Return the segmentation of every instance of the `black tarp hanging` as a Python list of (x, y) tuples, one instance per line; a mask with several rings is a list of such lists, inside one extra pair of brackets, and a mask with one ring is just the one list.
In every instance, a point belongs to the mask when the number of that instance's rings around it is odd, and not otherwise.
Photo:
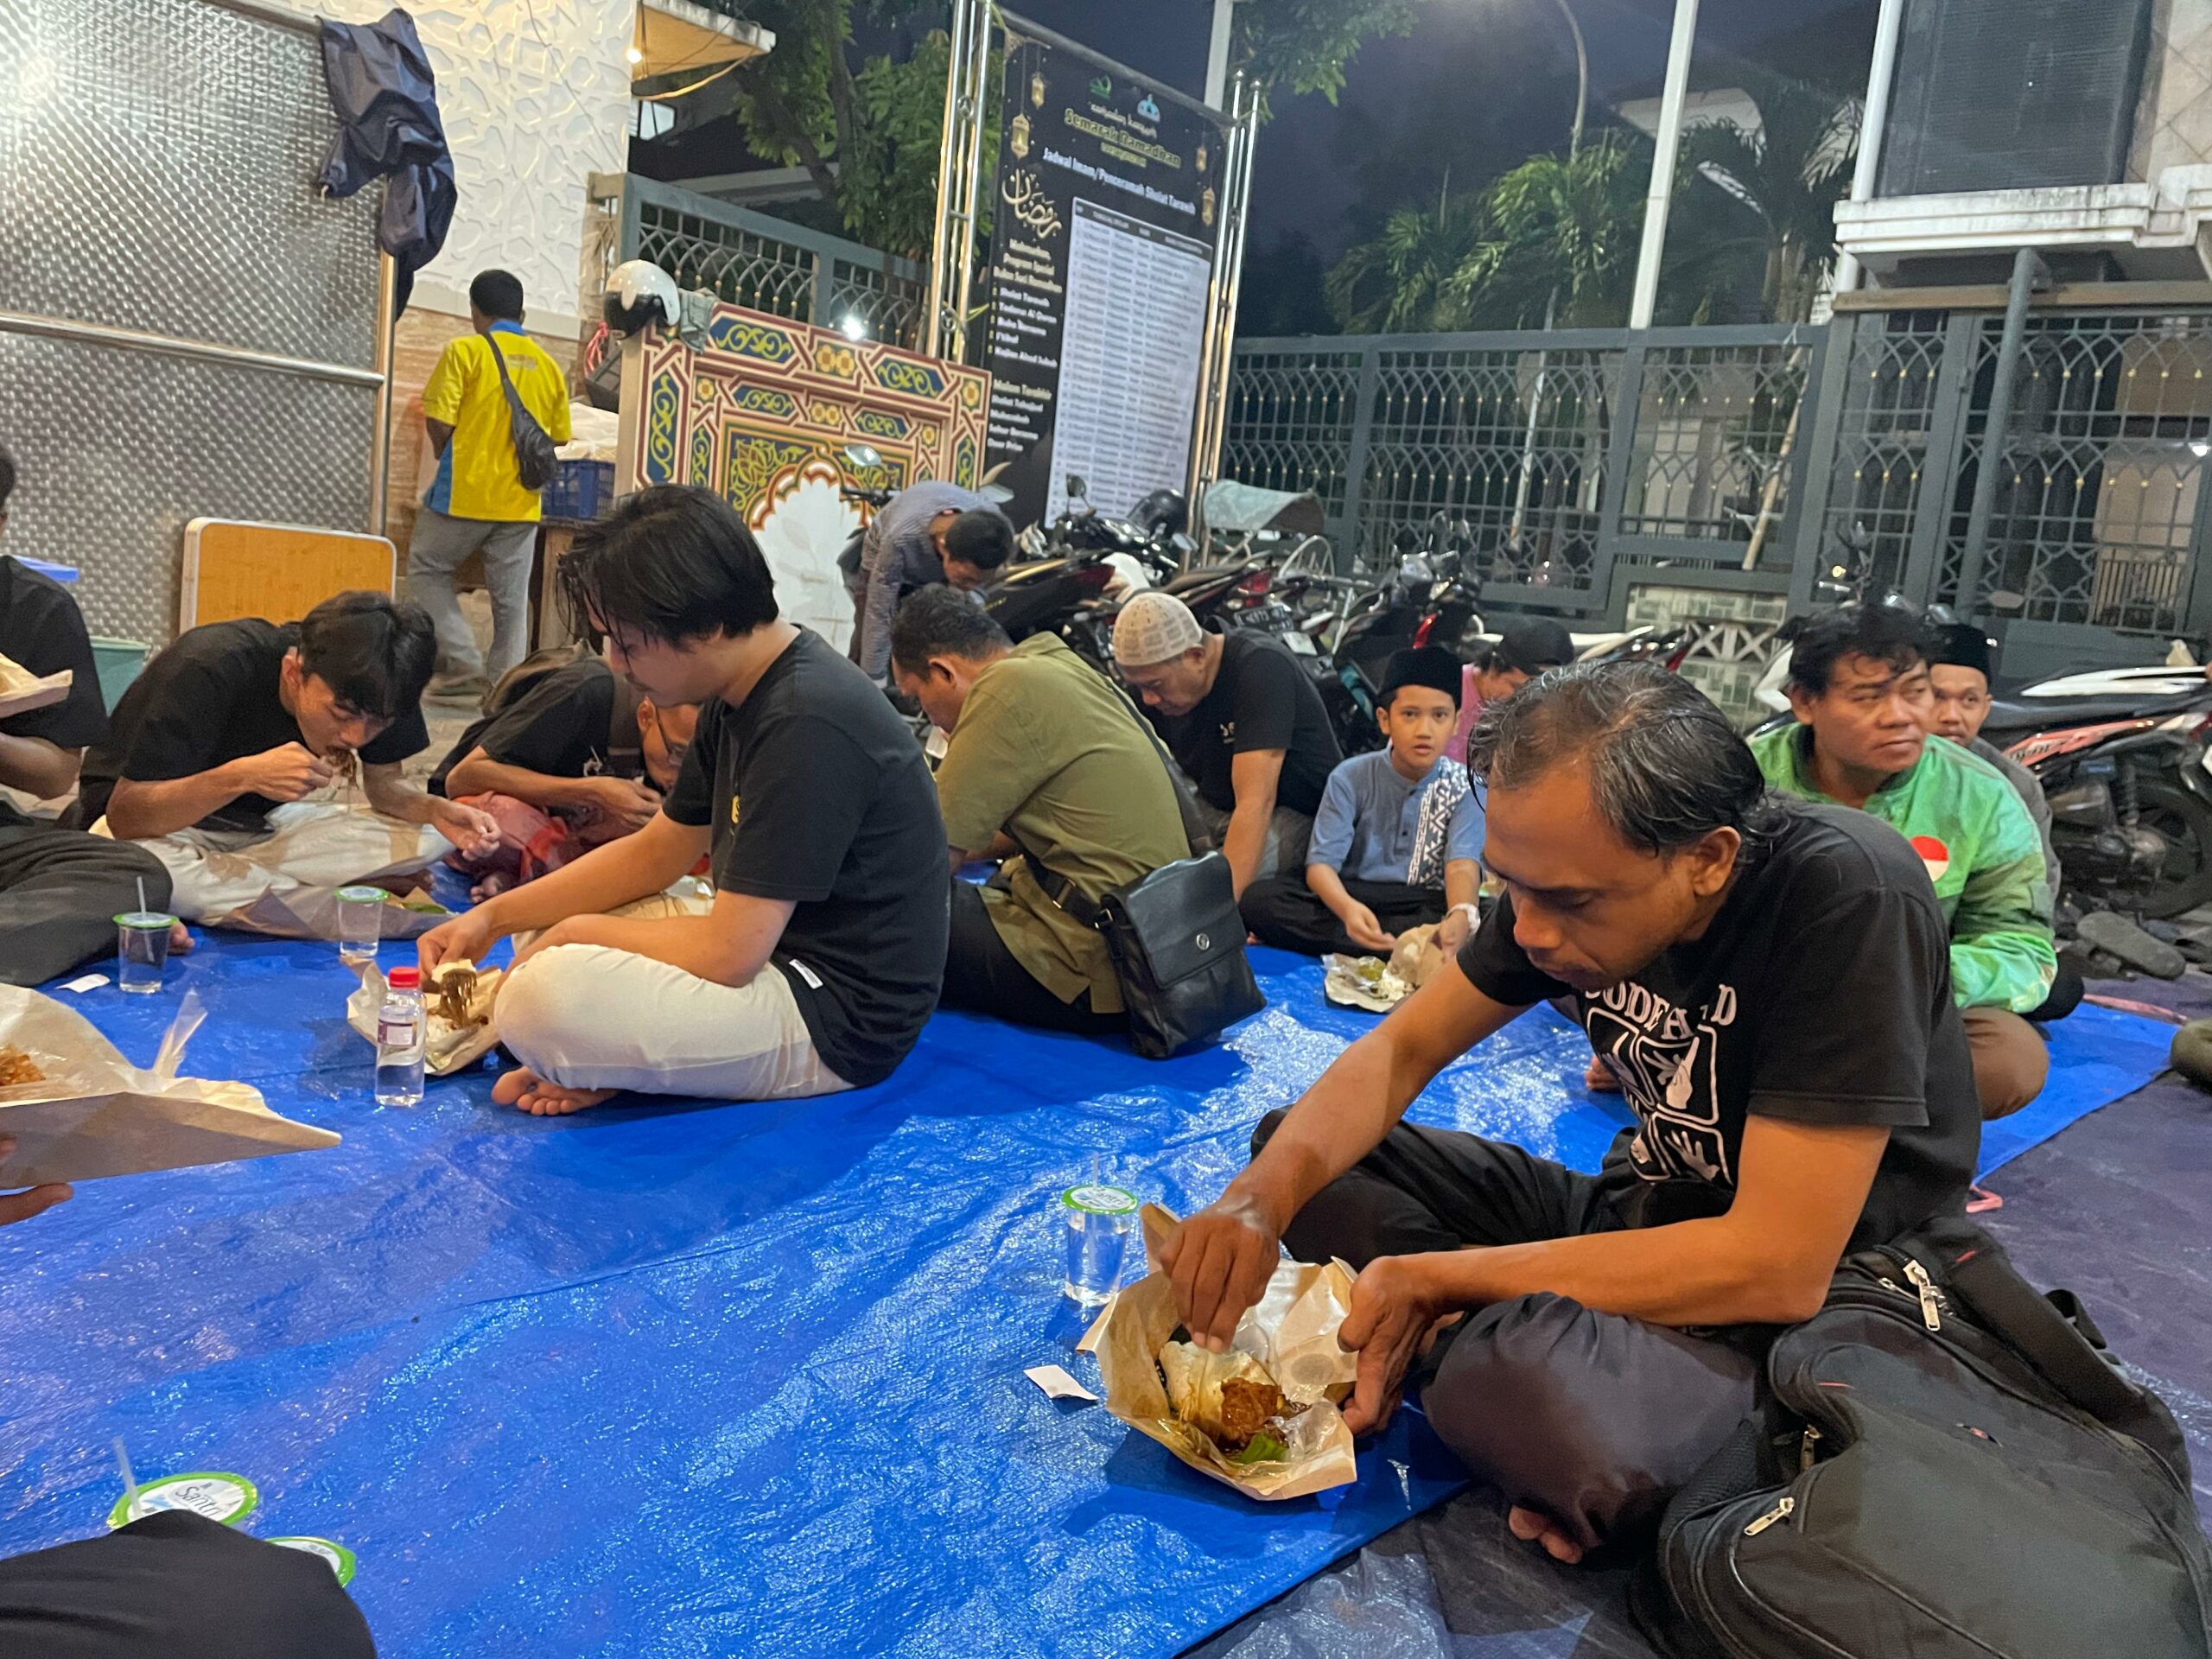
[(397, 7), (375, 24), (353, 25), (321, 21), (320, 33), (327, 87), (340, 128), (318, 181), (333, 196), (349, 196), (376, 178), (389, 178), (378, 230), (378, 244), (397, 264), (395, 313), (406, 308), (415, 272), (435, 257), (443, 245), (458, 200), (452, 160), (437, 106), (435, 76), (410, 14)]

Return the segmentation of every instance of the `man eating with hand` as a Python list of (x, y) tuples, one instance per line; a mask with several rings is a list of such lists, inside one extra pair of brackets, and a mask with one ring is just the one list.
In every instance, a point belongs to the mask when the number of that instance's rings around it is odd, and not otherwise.
[[(356, 590), (327, 599), (296, 624), (243, 618), (192, 628), (156, 655), (118, 702), (108, 737), (87, 751), (73, 823), (145, 848), (170, 872), (175, 911), (186, 921), (231, 921), (261, 897), (423, 868), (455, 846), (468, 851), (498, 837), (498, 825), (484, 814), (403, 781), (401, 763), (429, 745), (419, 702), (431, 671), (435, 639), (426, 613), (380, 593)], [(359, 765), (359, 800), (352, 797), (351, 772)]]
[[(1184, 1322), (1198, 1342), (1219, 1351), (1265, 1287), (1282, 1245), (1304, 1262), (1341, 1257), (1360, 1271), (1339, 1339), (1360, 1358), (1344, 1420), (1356, 1434), (1381, 1428), (1409, 1385), (1446, 1444), (1510, 1498), (1511, 1529), (1563, 1560), (1648, 1534), (1669, 1498), (1745, 1416), (1772, 1330), (1818, 1310), (1840, 1257), (1962, 1209), (1980, 1121), (1964, 1033), (1949, 991), (1948, 927), (1917, 857), (1895, 832), (1862, 812), (1770, 797), (1748, 747), (1696, 688), (1651, 664), (1557, 669), (1483, 715), (1469, 766), (1488, 788), (1485, 860), (1505, 894), (1455, 960), (1341, 1056), (1294, 1107), (1262, 1121), (1251, 1163), (1161, 1251)], [(1593, 1178), (1499, 1142), (1401, 1122), (1431, 1078), (1537, 1002), (1564, 998), (1620, 1076), (1634, 1116)]]

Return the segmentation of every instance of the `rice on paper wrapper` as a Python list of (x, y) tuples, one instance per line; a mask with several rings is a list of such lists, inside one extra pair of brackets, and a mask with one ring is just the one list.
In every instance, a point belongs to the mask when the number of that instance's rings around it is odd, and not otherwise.
[(183, 1044), (200, 1018), (195, 1007), (181, 1014), (153, 1070), (135, 1068), (79, 1013), (33, 990), (0, 985), (0, 1042), (22, 1050), (45, 1074), (44, 1079), (0, 1089), (0, 1133), (16, 1140), (16, 1152), (0, 1169), (0, 1187), (10, 1188), (219, 1163), (338, 1145), (339, 1135), (286, 1119), (268, 1109), (258, 1091), (242, 1083), (178, 1077)]
[[(1357, 1377), (1357, 1356), (1340, 1348), (1336, 1335), (1349, 1306), (1353, 1274), (1341, 1261), (1318, 1265), (1284, 1262), (1278, 1266), (1261, 1301), (1243, 1315), (1232, 1345), (1265, 1365), (1287, 1398), (1308, 1408), (1290, 1420), (1287, 1457), (1243, 1465), (1232, 1462), (1205, 1432), (1173, 1414), (1156, 1357), (1181, 1325), (1171, 1281), (1159, 1270), (1118, 1293), (1100, 1323), (1096, 1349), (1108, 1411), (1164, 1446), (1181, 1462), (1258, 1500), (1288, 1500), (1350, 1484), (1357, 1477), (1352, 1438), (1338, 1409)], [(1142, 1213), (1149, 1258), (1157, 1260), (1159, 1243), (1179, 1224), (1159, 1206), (1147, 1205)]]

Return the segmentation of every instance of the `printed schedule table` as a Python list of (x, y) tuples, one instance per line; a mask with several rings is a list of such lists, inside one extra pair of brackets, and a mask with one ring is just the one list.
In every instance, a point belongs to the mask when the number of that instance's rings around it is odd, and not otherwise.
[(1073, 473), (1087, 480), (1090, 502), (1105, 514), (1122, 515), (1153, 489), (1185, 487), (1211, 273), (1211, 251), (1205, 245), (1081, 200), (1074, 203), (1047, 518), (1057, 516), (1065, 505), (1065, 477)]

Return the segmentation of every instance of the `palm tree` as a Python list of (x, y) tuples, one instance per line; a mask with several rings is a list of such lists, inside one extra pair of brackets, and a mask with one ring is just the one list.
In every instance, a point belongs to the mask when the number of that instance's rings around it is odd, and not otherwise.
[(1491, 233), (1462, 263), (1446, 286), (1448, 301), (1478, 326), (1505, 328), (1540, 327), (1549, 315), (1561, 327), (1591, 327), (1617, 323), (1624, 317), (1640, 229), (1642, 205), (1641, 172), (1626, 143), (1610, 136), (1569, 157), (1547, 155), (1532, 157), (1494, 181), (1485, 194)]
[(1834, 210), (1847, 192), (1855, 157), (1859, 115), (1857, 100), (1843, 101), (1802, 83), (1756, 74), (1746, 82), (1760, 114), (1760, 130), (1754, 135), (1726, 121), (1700, 124), (1684, 133), (1683, 151), (1688, 166), (1751, 212), (1756, 225), (1748, 236), (1695, 238), (1700, 264), (1764, 253), (1763, 296), (1768, 317), (1776, 321), (1805, 321), (1834, 256)]
[(1378, 238), (1351, 247), (1325, 278), (1325, 296), (1341, 327), (1354, 334), (1440, 331), (1465, 326), (1464, 307), (1447, 291), (1457, 273), (1481, 246), (1487, 231), (1485, 204), (1480, 196), (1450, 197), (1447, 181), (1433, 210), (1408, 206), (1392, 213)]

